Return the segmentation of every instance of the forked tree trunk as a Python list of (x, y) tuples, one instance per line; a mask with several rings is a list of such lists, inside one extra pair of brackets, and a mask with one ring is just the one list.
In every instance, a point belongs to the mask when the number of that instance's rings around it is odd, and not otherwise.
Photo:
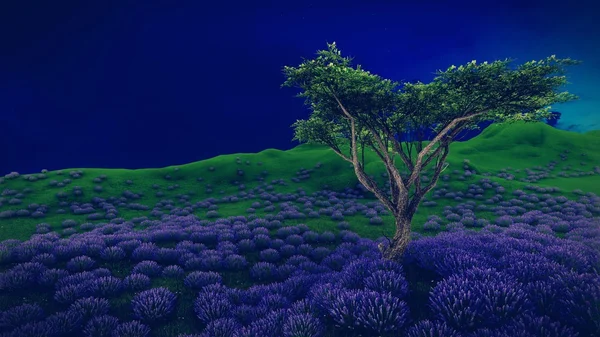
[(382, 254), (385, 259), (396, 260), (401, 258), (408, 245), (410, 241), (411, 225), (412, 216), (407, 214), (405, 215), (399, 215), (395, 216), (395, 225), (396, 231), (393, 238), (391, 240), (390, 245), (382, 250)]

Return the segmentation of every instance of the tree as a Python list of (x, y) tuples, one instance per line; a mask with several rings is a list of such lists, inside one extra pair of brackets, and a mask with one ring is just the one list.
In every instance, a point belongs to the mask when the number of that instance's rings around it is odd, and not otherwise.
[[(342, 57), (334, 41), (326, 50), (318, 50), (316, 58), (304, 61), (297, 67), (284, 67), (283, 72), (287, 79), (282, 86), (302, 88), (297, 97), (303, 97), (312, 112), (308, 119), (296, 121), (292, 126), (295, 130), (294, 140), (327, 145), (339, 156), (353, 165), (355, 174), (364, 187), (375, 195), (395, 218), (395, 233), (388, 246), (380, 246), (384, 257), (392, 260), (402, 255), (410, 240), (410, 224), (421, 200), (435, 185), (444, 166), (450, 145), (461, 130), (476, 128), (477, 123), (486, 120), (499, 123), (518, 121), (539, 121), (550, 116), (550, 104), (575, 100), (576, 96), (559, 89), (566, 84), (565, 67), (581, 63), (570, 59), (558, 59), (555, 55), (539, 61), (531, 61), (510, 69), (511, 60), (479, 63), (473, 61), (459, 67), (451, 66), (445, 71), (437, 71), (434, 80), (427, 84), (421, 82), (400, 84), (363, 70), (360, 65), (353, 67), (351, 58)], [(383, 163), (387, 172), (389, 193), (385, 192), (365, 171), (364, 154), (359, 162), (358, 147), (369, 147)], [(422, 173), (429, 165), (433, 171), (433, 178), (426, 183), (421, 180)], [(424, 143), (423, 135), (426, 128), (432, 128), (436, 137)], [(409, 174), (402, 175), (396, 165), (397, 155)], [(349, 143), (348, 151), (342, 150)]]

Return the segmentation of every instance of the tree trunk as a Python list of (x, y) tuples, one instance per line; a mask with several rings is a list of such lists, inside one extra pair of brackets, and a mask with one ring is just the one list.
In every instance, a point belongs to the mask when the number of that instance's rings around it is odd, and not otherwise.
[(396, 231), (394, 236), (391, 241), (389, 246), (382, 250), (383, 257), (386, 259), (397, 260), (401, 258), (408, 245), (410, 241), (411, 225), (412, 216), (406, 214), (404, 215), (399, 215), (395, 216), (395, 223)]

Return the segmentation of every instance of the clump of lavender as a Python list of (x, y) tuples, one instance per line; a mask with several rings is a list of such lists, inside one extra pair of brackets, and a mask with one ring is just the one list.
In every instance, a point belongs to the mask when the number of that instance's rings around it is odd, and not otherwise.
[(150, 322), (163, 319), (169, 316), (174, 311), (176, 300), (176, 295), (166, 288), (162, 287), (159, 287), (137, 293), (132, 301), (132, 307), (135, 317), (141, 320)]
[(150, 334), (150, 328), (146, 325), (138, 321), (134, 320), (134, 321), (123, 323), (117, 326), (113, 333), (111, 337), (148, 337)]
[(44, 316), (44, 312), (42, 308), (37, 304), (24, 304), (11, 308), (1, 313), (0, 314), (0, 328), (15, 328), (26, 323), (37, 321), (41, 320)]
[(92, 318), (85, 326), (83, 330), (83, 335), (86, 337), (111, 337), (113, 332), (117, 327), (119, 325), (119, 321), (116, 317), (108, 315), (100, 315)]

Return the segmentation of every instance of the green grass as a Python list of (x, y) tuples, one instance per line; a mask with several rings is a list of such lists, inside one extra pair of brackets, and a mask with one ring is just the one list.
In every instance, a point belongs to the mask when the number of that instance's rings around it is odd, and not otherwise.
[[(136, 170), (79, 168), (65, 169), (60, 176), (57, 171), (47, 172), (47, 178), (33, 182), (27, 181), (22, 176), (0, 184), (0, 189), (22, 190), (30, 187), (33, 191), (24, 197), (22, 205), (0, 205), (0, 211), (21, 209), (32, 203), (49, 205), (49, 212), (45, 218), (37, 219), (25, 217), (6, 219), (0, 219), (0, 240), (9, 239), (27, 240), (35, 230), (35, 225), (42, 222), (50, 224), (53, 229), (59, 229), (62, 221), (66, 219), (74, 219), (81, 223), (87, 222), (98, 223), (107, 220), (93, 221), (86, 220), (86, 215), (60, 214), (55, 213), (59, 207), (56, 193), (61, 191), (69, 194), (67, 201), (87, 202), (93, 197), (121, 196), (125, 190), (145, 194), (141, 199), (128, 201), (151, 206), (163, 199), (177, 200), (177, 195), (188, 194), (192, 203), (211, 197), (217, 198), (239, 192), (234, 182), (245, 184), (247, 190), (257, 185), (262, 171), (266, 170), (265, 182), (280, 178), (288, 181), (288, 186), (277, 185), (274, 190), (278, 193), (292, 193), (301, 187), (308, 194), (321, 190), (326, 184), (333, 190), (341, 190), (347, 187), (355, 187), (358, 181), (351, 167), (328, 148), (320, 145), (304, 144), (287, 151), (268, 149), (255, 154), (239, 154), (223, 155), (190, 164), (153, 169), (140, 169)], [(451, 185), (453, 189), (464, 190), (472, 182), (482, 178), (481, 173), (488, 172), (493, 175), (489, 178), (502, 184), (509, 192), (516, 189), (523, 189), (526, 183), (493, 177), (503, 168), (521, 169), (544, 166), (553, 160), (558, 162), (555, 173), (567, 166), (572, 166), (571, 173), (576, 170), (591, 171), (594, 166), (600, 165), (600, 137), (595, 133), (579, 134), (555, 129), (542, 123), (528, 124), (517, 124), (508, 125), (490, 125), (480, 136), (465, 142), (452, 143), (447, 161), (450, 165), (443, 174), (449, 174), (456, 169), (462, 170), (463, 160), (467, 158), (479, 174), (466, 181), (452, 180)], [(566, 193), (576, 189), (598, 193), (600, 189), (600, 174), (590, 176), (565, 178), (559, 177), (542, 180), (535, 185), (541, 186), (558, 186)], [(375, 230), (360, 219), (352, 224), (357, 232), (368, 237), (379, 236), (382, 229), (387, 236), (393, 233), (392, 219), (387, 215), (384, 225)], [(366, 171), (383, 181), (384, 166), (372, 151), (366, 150)], [(244, 202), (221, 204), (219, 212), (222, 216), (242, 215), (252, 202)], [(419, 230), (420, 226), (428, 215), (454, 203), (443, 200), (436, 208), (421, 207), (415, 216), (415, 230)], [(48, 186), (49, 181), (69, 178), (68, 171), (83, 170), (83, 176), (63, 188)], [(334, 221), (306, 219), (304, 223), (318, 231), (333, 230)], [(147, 215), (148, 211), (132, 210), (120, 207), (119, 216), (127, 219)], [(301, 168), (314, 170), (310, 179), (296, 183), (290, 181)], [(84, 196), (72, 196), (73, 186), (81, 186)], [(104, 174), (109, 178), (100, 183), (93, 183), (93, 179)], [(561, 162), (559, 155), (565, 150), (569, 150), (568, 159)], [(103, 191), (98, 193), (93, 190), (95, 185), (102, 185)], [(524, 172), (516, 173), (508, 171), (516, 175), (516, 180), (525, 176)], [(197, 210), (196, 215), (205, 218), (204, 210)], [(154, 194), (161, 190), (165, 196), (158, 197)], [(243, 177), (237, 174), (238, 169), (245, 171)], [(171, 191), (166, 188), (174, 185), (180, 185)], [(319, 162), (323, 164), (321, 168), (313, 168)], [(157, 190), (152, 188), (153, 183), (161, 187)], [(125, 183), (127, 179), (133, 181), (132, 186)], [(212, 192), (206, 192), (207, 186), (212, 186)], [(371, 196), (365, 202), (377, 200)], [(404, 169), (397, 159), (397, 167)], [(199, 177), (204, 178), (200, 183), (195, 179)]]

